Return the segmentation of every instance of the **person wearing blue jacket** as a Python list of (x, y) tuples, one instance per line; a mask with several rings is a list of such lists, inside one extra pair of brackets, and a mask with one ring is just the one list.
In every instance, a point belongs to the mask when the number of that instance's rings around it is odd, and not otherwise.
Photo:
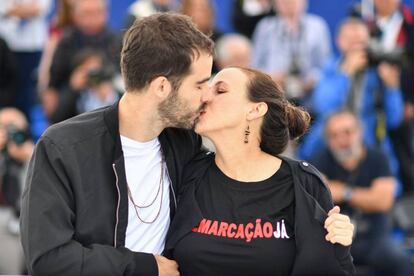
[(369, 42), (369, 35), (367, 26), (359, 19), (351, 18), (345, 20), (338, 29), (337, 44), (341, 55), (332, 59), (324, 68), (320, 81), (315, 89), (312, 102), (316, 117), (315, 123), (300, 147), (299, 154), (301, 158), (309, 159), (315, 151), (324, 147), (323, 136), (323, 126), (326, 116), (341, 109), (346, 109), (357, 115), (362, 122), (364, 130), (364, 142), (370, 146), (378, 147), (389, 156), (393, 173), (398, 172), (398, 163), (394, 153), (387, 131), (398, 127), (402, 120), (403, 112), (403, 101), (401, 92), (399, 88), (399, 69), (394, 65), (384, 62), (373, 64), (375, 60), (369, 56), (366, 50)]

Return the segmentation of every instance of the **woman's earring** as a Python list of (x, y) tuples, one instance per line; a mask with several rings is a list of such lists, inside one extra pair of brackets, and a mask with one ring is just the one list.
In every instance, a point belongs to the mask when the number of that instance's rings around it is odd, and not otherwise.
[(248, 125), (245, 131), (245, 136), (244, 143), (247, 144), (248, 142), (248, 137), (250, 133), (249, 125)]

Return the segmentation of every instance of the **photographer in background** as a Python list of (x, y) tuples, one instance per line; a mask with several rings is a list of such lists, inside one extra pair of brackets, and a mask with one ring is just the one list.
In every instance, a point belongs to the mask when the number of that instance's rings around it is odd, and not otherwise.
[(252, 64), (253, 67), (267, 72), (277, 82), (283, 87), (287, 98), (303, 105), (310, 109), (311, 107), (309, 100), (315, 84), (319, 79), (321, 70), (331, 55), (331, 38), (327, 24), (324, 19), (316, 15), (307, 13), (308, 0), (272, 0), (277, 11), (277, 15), (266, 17), (259, 21), (256, 27), (253, 35)]
[(3, 197), (5, 204), (13, 208), (13, 215), (8, 224), (9, 231), (13, 234), (19, 234), (19, 229), (18, 221), (20, 213), (20, 198), (24, 183), (28, 161), (30, 160), (33, 151), (34, 145), (29, 132), (27, 120), (22, 112), (14, 108), (4, 108), (0, 110), (0, 194), (0, 198)]
[[(363, 141), (366, 145), (383, 150), (390, 157), (392, 173), (397, 176), (398, 164), (388, 134), (389, 130), (397, 128), (401, 123), (403, 115), (403, 102), (399, 84), (400, 73), (398, 67), (383, 60), (372, 60), (372, 56), (368, 54), (369, 36), (368, 28), (361, 20), (354, 18), (348, 18), (338, 28), (337, 43), (341, 55), (326, 65), (322, 74), (321, 79), (315, 89), (313, 97), (313, 105), (318, 116), (317, 120), (301, 146), (300, 151), (303, 158), (307, 159), (311, 157), (313, 153), (323, 147), (323, 126), (325, 118), (331, 113), (343, 109), (350, 110), (362, 122), (364, 131)], [(370, 64), (378, 64), (378, 66), (370, 66)]]
[(56, 109), (50, 114), (49, 121), (51, 124), (59, 122), (85, 112), (90, 111), (105, 106), (111, 105), (119, 99), (120, 93), (114, 87), (112, 81), (115, 75), (115, 70), (106, 62), (103, 54), (93, 49), (86, 49), (79, 52), (75, 57), (73, 63), (73, 68), (70, 77), (69, 85), (60, 92)]
[(400, 163), (400, 174), (404, 187), (404, 193), (414, 193), (414, 145), (413, 141), (414, 137), (414, 18), (411, 10), (399, 0), (374, 0), (372, 6), (368, 5), (368, 1), (364, 0), (361, 5), (356, 5), (353, 11), (353, 15), (360, 17), (368, 24), (372, 43), (375, 43), (384, 54), (390, 56), (399, 51), (404, 52), (404, 58), (405, 62), (400, 66), (401, 70), (401, 86), (404, 102), (404, 115), (402, 124), (396, 129), (391, 131), (390, 134), (397, 157)]
[(358, 270), (358, 265), (368, 265), (371, 270), (386, 276), (396, 275), (407, 276), (414, 275), (414, 267), (409, 257), (402, 248), (393, 243), (390, 233), (390, 227), (388, 219), (388, 215), (393, 205), (396, 185), (396, 180), (390, 171), (387, 157), (380, 151), (365, 146), (362, 140), (363, 130), (356, 116), (348, 111), (340, 111), (329, 116), (326, 120), (324, 132), (328, 149), (318, 152), (312, 159), (312, 163), (325, 175), (334, 203), (340, 206), (342, 212), (350, 216), (355, 226), (354, 240), (351, 251), (357, 270), (357, 275), (361, 275)]

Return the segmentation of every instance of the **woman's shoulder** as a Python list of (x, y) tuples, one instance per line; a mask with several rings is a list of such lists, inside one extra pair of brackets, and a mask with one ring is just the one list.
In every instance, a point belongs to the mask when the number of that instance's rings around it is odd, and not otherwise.
[(288, 163), (290, 167), (292, 172), (298, 179), (299, 184), (304, 188), (306, 192), (319, 202), (320, 205), (326, 209), (330, 207), (330, 202), (332, 201), (329, 189), (326, 183), (324, 175), (314, 166), (310, 163), (306, 161), (302, 160), (298, 160), (286, 157), (281, 157), (284, 161)]

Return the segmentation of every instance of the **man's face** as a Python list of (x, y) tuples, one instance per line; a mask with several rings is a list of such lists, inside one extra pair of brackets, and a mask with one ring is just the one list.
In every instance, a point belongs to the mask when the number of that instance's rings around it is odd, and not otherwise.
[(380, 15), (389, 15), (395, 12), (398, 8), (400, 4), (401, 0), (375, 0), (374, 3), (375, 7), (377, 11)]
[(250, 44), (240, 41), (232, 41), (227, 45), (227, 49), (228, 55), (225, 59), (221, 60), (216, 61), (221, 69), (232, 66), (245, 67), (249, 67), (251, 63), (251, 48)]
[(74, 20), (75, 24), (80, 30), (86, 34), (90, 35), (94, 35), (98, 33), (103, 30), (106, 25), (107, 21), (107, 9), (104, 0), (78, 0), (74, 5)]
[(307, 0), (275, 0), (275, 6), (278, 13), (279, 14), (283, 17), (289, 17), (287, 18), (297, 17), (303, 13), (305, 8), (306, 3), (305, 1)]
[(352, 51), (359, 51), (363, 50), (367, 48), (369, 43), (369, 32), (367, 27), (361, 24), (349, 24), (342, 27), (338, 36), (337, 43), (339, 48), (341, 52), (345, 54)]
[(168, 98), (159, 105), (159, 113), (166, 127), (175, 127), (189, 129), (194, 128), (195, 122), (199, 115), (202, 108), (201, 98), (203, 93), (208, 93), (209, 91), (208, 82), (211, 76), (211, 72), (213, 59), (211, 55), (201, 52), (199, 56), (192, 63), (190, 70), (190, 74), (183, 79), (179, 88), (171, 92)]
[(351, 158), (355, 158), (357, 154), (359, 154), (362, 147), (362, 136), (360, 128), (357, 121), (353, 115), (346, 113), (336, 115), (328, 120), (326, 127), (326, 138), (328, 146), (332, 153), (339, 162), (345, 161)]

